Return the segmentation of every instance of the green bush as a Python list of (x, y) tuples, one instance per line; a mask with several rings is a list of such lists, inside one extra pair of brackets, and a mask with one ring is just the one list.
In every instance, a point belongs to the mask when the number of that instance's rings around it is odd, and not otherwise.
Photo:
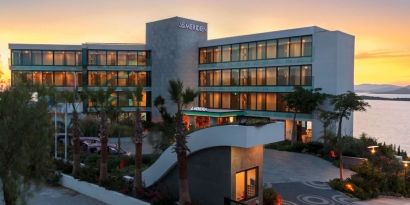
[(282, 200), (279, 194), (272, 188), (264, 188), (263, 193), (263, 205), (271, 205), (282, 204), (278, 202)]

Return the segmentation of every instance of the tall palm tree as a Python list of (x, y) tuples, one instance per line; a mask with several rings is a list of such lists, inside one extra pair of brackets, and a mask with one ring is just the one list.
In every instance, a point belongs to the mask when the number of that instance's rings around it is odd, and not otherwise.
[(184, 88), (183, 83), (179, 80), (170, 80), (169, 85), (168, 92), (172, 101), (176, 104), (177, 108), (176, 117), (176, 140), (175, 151), (177, 155), (178, 172), (179, 180), (179, 204), (183, 205), (190, 204), (191, 200), (189, 190), (188, 177), (187, 156), (187, 152), (189, 152), (189, 149), (186, 144), (187, 144), (185, 132), (186, 132), (185, 126), (183, 124), (182, 113), (182, 109), (187, 105), (193, 102), (196, 96), (197, 96), (197, 92), (190, 88)]
[(139, 190), (143, 188), (142, 185), (142, 152), (143, 132), (144, 130), (142, 122), (142, 118), (140, 110), (140, 105), (143, 99), (143, 87), (141, 86), (137, 86), (135, 92), (133, 92), (133, 98), (137, 101), (137, 105), (135, 113), (135, 130), (133, 139), (135, 146), (135, 171), (133, 187), (134, 191), (134, 194), (137, 195), (138, 191)]
[[(338, 120), (338, 128), (337, 135), (338, 141), (343, 142), (341, 133), (342, 125), (343, 118), (346, 118), (348, 120), (355, 110), (356, 111), (366, 111), (366, 108), (371, 106), (368, 103), (363, 100), (360, 96), (356, 95), (356, 93), (349, 91), (348, 92), (338, 95), (334, 96), (331, 100), (331, 102), (333, 106), (334, 111), (334, 115)], [(339, 163), (340, 179), (343, 180), (343, 159), (342, 155), (343, 149), (343, 145), (341, 145), (339, 151), (338, 149), (339, 155)]]
[(100, 89), (96, 91), (87, 91), (87, 94), (90, 100), (90, 107), (92, 111), (96, 112), (99, 117), (100, 121), (99, 130), (99, 135), (101, 147), (100, 148), (100, 166), (99, 183), (106, 181), (108, 177), (108, 145), (107, 147), (110, 127), (110, 118), (113, 119), (117, 110), (116, 111), (115, 97), (113, 97), (114, 89), (113, 87), (109, 87), (106, 89)]

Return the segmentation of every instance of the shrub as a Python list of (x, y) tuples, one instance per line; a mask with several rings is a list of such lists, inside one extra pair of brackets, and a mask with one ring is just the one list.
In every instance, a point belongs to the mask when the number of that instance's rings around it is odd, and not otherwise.
[(282, 197), (272, 188), (264, 188), (263, 193), (263, 205), (281, 205), (282, 203)]

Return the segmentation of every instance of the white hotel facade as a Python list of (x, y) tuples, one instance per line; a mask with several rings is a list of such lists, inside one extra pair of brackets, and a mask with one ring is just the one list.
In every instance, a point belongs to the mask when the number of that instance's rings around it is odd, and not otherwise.
[[(265, 118), (274, 121), (285, 121), (285, 136), (290, 139), (293, 114), (287, 108), (282, 96), (292, 91), (294, 86), (302, 86), (306, 88), (321, 88), (323, 93), (340, 94), (353, 89), (354, 53), (354, 36), (338, 31), (330, 31), (316, 26), (207, 40), (208, 23), (177, 17), (146, 23), (146, 44), (126, 43), (117, 44), (101, 43), (86, 43), (79, 45), (24, 44), (9, 44), (11, 59), (12, 83), (22, 80), (34, 84), (54, 85), (63, 89), (75, 86), (94, 88), (112, 86), (117, 87), (112, 95), (116, 100), (116, 105), (125, 113), (133, 111), (136, 104), (134, 99), (128, 97), (127, 93), (138, 85), (144, 85), (144, 98), (141, 108), (145, 114), (147, 120), (160, 121), (160, 114), (153, 105), (154, 98), (160, 95), (166, 99), (168, 111), (174, 112), (175, 108), (168, 98), (167, 88), (169, 80), (180, 79), (187, 86), (197, 89), (200, 95), (193, 106), (197, 108), (185, 110), (185, 122), (197, 127), (205, 127), (229, 123), (252, 117)], [(322, 125), (315, 113), (299, 113), (297, 117), (299, 134), (304, 140), (317, 139), (322, 131)], [(352, 134), (353, 126), (353, 118), (344, 123), (342, 134)]]

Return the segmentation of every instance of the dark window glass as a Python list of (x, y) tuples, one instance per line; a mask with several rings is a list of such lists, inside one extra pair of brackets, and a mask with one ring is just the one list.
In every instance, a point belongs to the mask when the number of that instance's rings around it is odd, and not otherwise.
[(131, 93), (123, 92), (119, 92), (118, 95), (118, 103), (120, 107), (126, 107), (133, 106), (133, 100), (132, 95)]
[(82, 52), (76, 52), (76, 65), (82, 65)]
[(287, 38), (283, 39), (279, 39), (278, 42), (278, 57), (281, 58), (285, 58), (289, 57), (289, 39)]
[(248, 60), (248, 44), (246, 43), (242, 44), (240, 44), (240, 59), (241, 61), (245, 61)]
[(213, 48), (209, 47), (211, 48), (207, 48), (206, 53), (206, 62), (208, 63), (212, 63), (213, 61)]
[(222, 47), (222, 62), (227, 62), (231, 61), (231, 47), (230, 45), (226, 45)]
[(234, 109), (236, 110), (240, 109), (240, 97), (239, 93), (231, 93), (231, 102), (230, 109)]
[(13, 50), (12, 53), (12, 64), (15, 65), (21, 65), (21, 61), (22, 59), (21, 55), (21, 51), (17, 50)]
[(239, 69), (234, 69), (232, 70), (231, 79), (232, 77), (231, 85), (234, 86), (238, 86), (239, 84), (239, 78), (240, 72), (239, 74)]
[(277, 73), (278, 71), (277, 78), (277, 84), (280, 85), (288, 85), (289, 83), (289, 67), (278, 67)]
[(130, 73), (129, 71), (128, 82), (129, 86), (138, 86), (138, 72), (132, 71)]
[(301, 38), (299, 37), (294, 37), (290, 39), (290, 57), (300, 57), (301, 55)]
[(258, 42), (257, 45), (257, 58), (258, 60), (262, 59), (266, 59), (266, 41), (260, 41), (262, 42)]
[(248, 108), (248, 94), (246, 93), (241, 93), (240, 96), (240, 109), (243, 110), (247, 110)]
[(31, 51), (22, 51), (22, 65), (31, 65)]
[(301, 84), (304, 85), (312, 85), (312, 73), (311, 66), (302, 66), (302, 71)]
[(143, 86), (147, 86), (148, 82), (148, 72), (138, 72), (138, 77), (139, 85)]
[(34, 51), (30, 52), (32, 53), (32, 65), (42, 65), (42, 52), (40, 51)]
[(266, 85), (276, 85), (276, 68), (274, 67), (268, 67), (270, 68), (266, 68)]
[(256, 60), (257, 53), (256, 48), (256, 44), (254, 41), (253, 43), (249, 43), (248, 54), (248, 60)]
[(302, 37), (302, 56), (312, 56), (312, 36), (304, 36), (306, 37)]
[(284, 95), (285, 97), (286, 93), (278, 93), (276, 94), (277, 98), (277, 111), (282, 112), (287, 112), (288, 110), (286, 101), (284, 99)]
[(289, 85), (300, 85), (301, 81), (301, 73), (300, 66), (291, 66), (290, 69)]
[(233, 44), (232, 47), (232, 54), (231, 61), (239, 61), (239, 44)]
[(267, 42), (267, 54), (266, 54), (268, 59), (276, 58), (277, 56), (277, 41), (275, 40), (270, 40), (268, 41)]

